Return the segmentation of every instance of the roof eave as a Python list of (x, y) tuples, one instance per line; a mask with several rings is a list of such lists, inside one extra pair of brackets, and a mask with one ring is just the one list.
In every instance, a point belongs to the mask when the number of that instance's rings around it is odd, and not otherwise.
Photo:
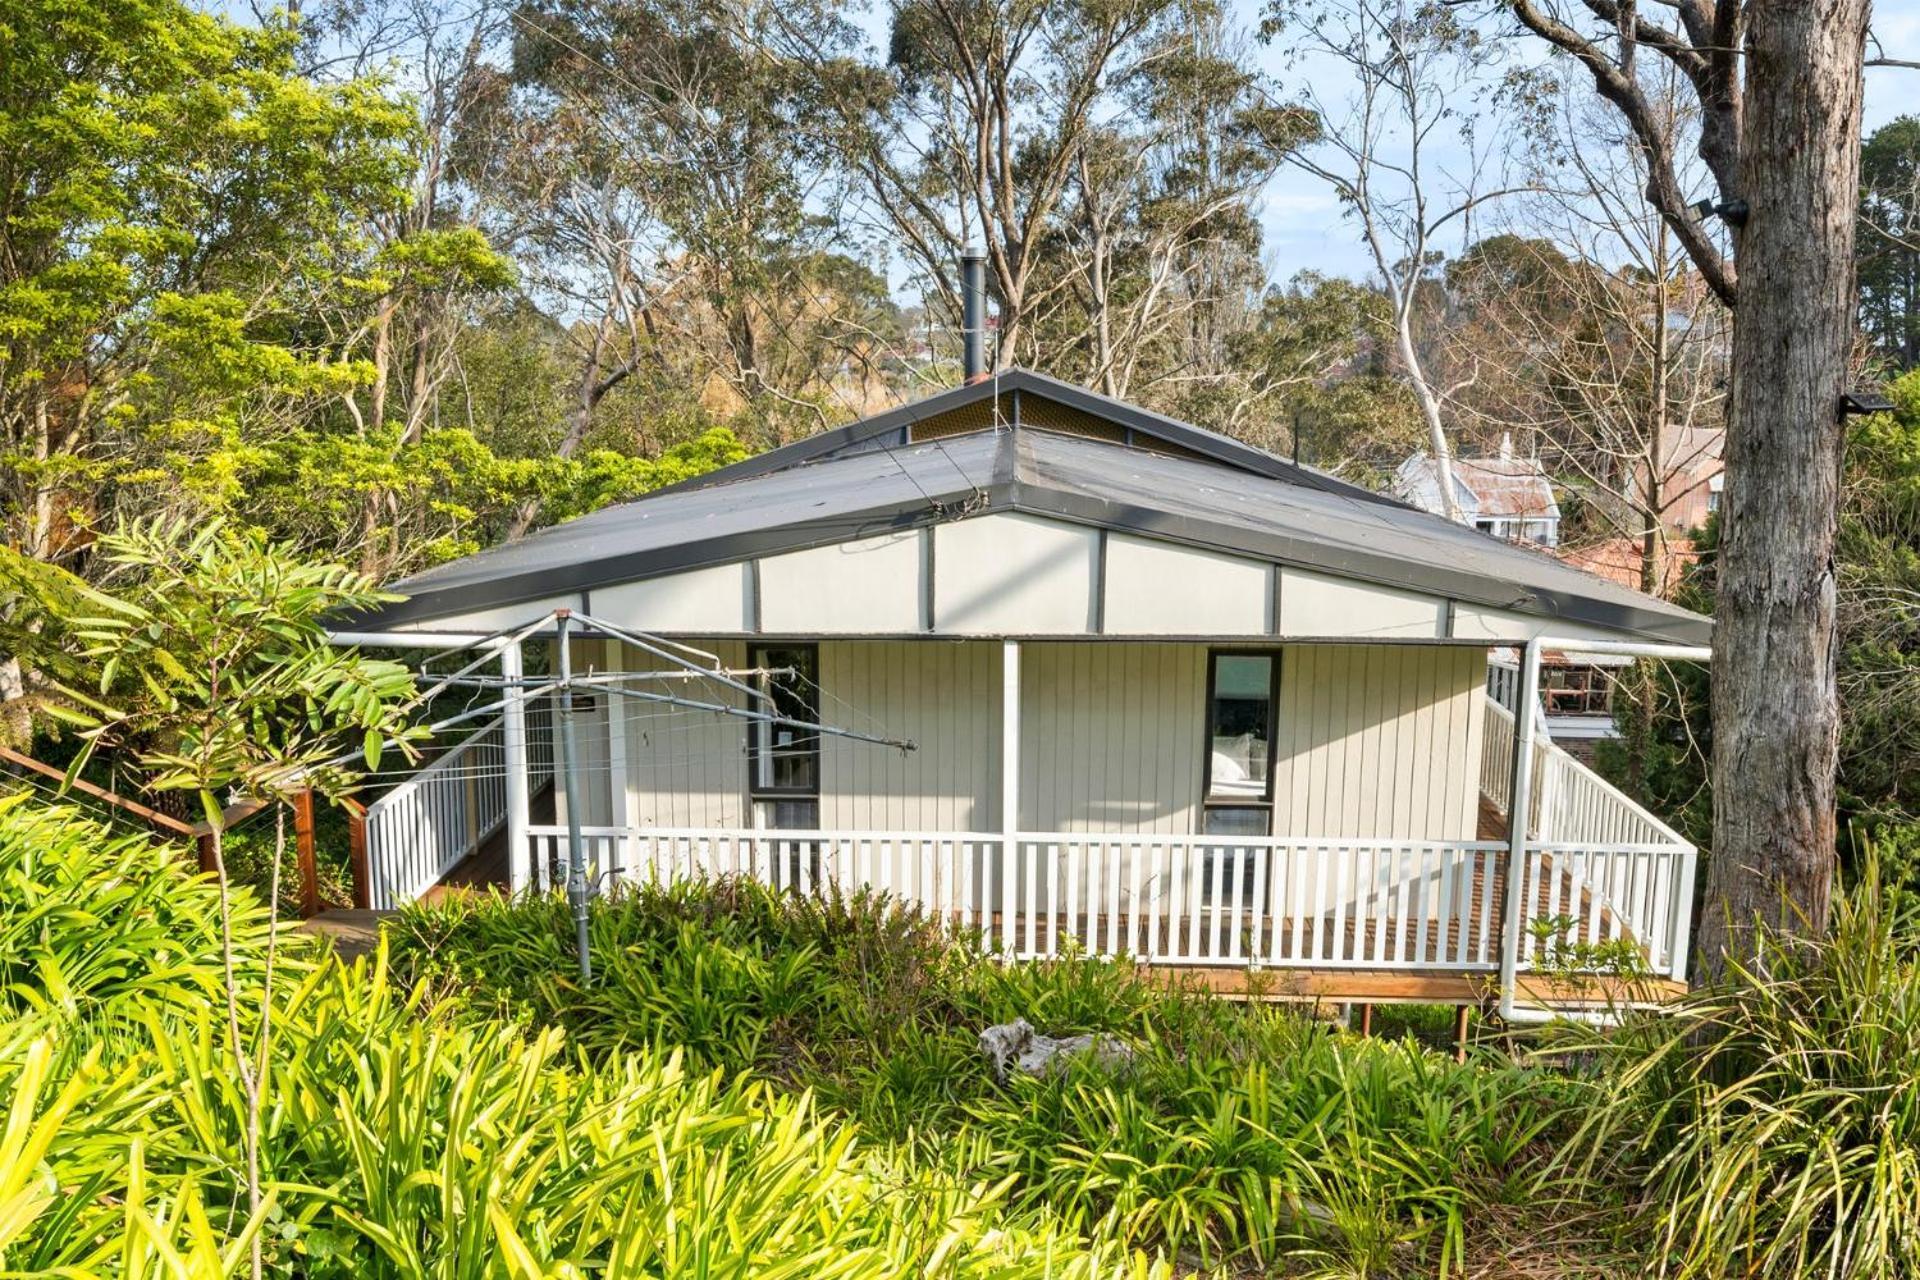
[(1503, 593), (1489, 588), (1483, 577), (1280, 534), (1267, 534), (1105, 499), (1089, 498), (1019, 477), (1010, 435), (989, 488), (885, 504), (821, 519), (725, 535), (631, 555), (606, 557), (558, 570), (529, 571), (488, 582), (439, 588), (341, 622), (358, 630), (391, 629), (583, 591), (935, 525), (956, 518), (957, 504), (965, 504), (964, 515), (1013, 512), (1079, 523), (1201, 549), (1248, 555), (1282, 565), (1474, 605), (1612, 631), (1642, 639), (1705, 643), (1711, 638), (1711, 620), (1686, 612), (1635, 608), (1567, 593), (1539, 590)]

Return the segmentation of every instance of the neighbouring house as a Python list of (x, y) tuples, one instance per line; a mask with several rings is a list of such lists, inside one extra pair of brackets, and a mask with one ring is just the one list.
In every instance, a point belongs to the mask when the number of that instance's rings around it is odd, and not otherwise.
[[(1219, 987), (1298, 999), (1512, 1001), (1510, 1012), (1599, 998), (1540, 978), (1560, 944), (1631, 940), (1662, 983), (1684, 978), (1695, 850), (1487, 694), (1489, 653), (1518, 646), (1522, 687), (1540, 650), (1572, 646), (1698, 660), (1711, 635), (1709, 619), (1243, 444), (1023, 369), (1007, 370), (392, 584), (407, 599), (341, 626), (339, 641), (448, 649), (442, 669), (485, 658), (508, 696), (502, 711), (370, 804), (363, 824), (363, 901), (391, 907), (453, 881), (549, 886), (567, 869), (573, 820), (589, 870), (605, 884), (739, 873), (803, 891), (877, 889), (941, 915), (1012, 959), (1091, 951), (1205, 975)], [(564, 703), (525, 682), (564, 656), (578, 679)], [(556, 719), (570, 719), (579, 751), (556, 786), (553, 746)]]
[[(1539, 679), (1544, 726), (1553, 741), (1582, 762), (1592, 764), (1598, 742), (1619, 737), (1614, 711), (1614, 696), (1619, 677), (1633, 660), (1629, 657), (1567, 649), (1543, 651)], [(1634, 590), (1641, 582), (1642, 550), (1637, 540), (1611, 537), (1597, 542), (1555, 547), (1553, 554), (1564, 563)], [(1495, 651), (1489, 673), (1490, 690), (1497, 695), (1516, 684), (1519, 655), (1511, 650)], [(1669, 592), (1693, 557), (1690, 544), (1681, 539), (1670, 546), (1665, 573)]]
[[(1503, 540), (1553, 547), (1558, 543), (1561, 513), (1550, 480), (1537, 459), (1514, 456), (1510, 435), (1505, 435), (1497, 456), (1454, 458), (1450, 468), (1453, 487), (1462, 522)], [(1395, 495), (1425, 512), (1445, 514), (1439, 463), (1424, 450), (1407, 458), (1394, 473)]]
[[(1677, 425), (1667, 428), (1661, 443), (1659, 495), (1662, 523), (1669, 533), (1685, 535), (1701, 528), (1719, 507), (1724, 484), (1724, 429), (1717, 427)], [(1649, 466), (1643, 460), (1636, 473), (1643, 495), (1651, 487), (1645, 484)]]
[[(1697, 557), (1692, 536), (1717, 509), (1724, 482), (1724, 433), (1720, 428), (1675, 425), (1662, 438), (1659, 499), (1665, 547), (1659, 593), (1670, 596)], [(1553, 739), (1580, 758), (1590, 762), (1596, 742), (1618, 736), (1611, 704), (1618, 675), (1629, 659), (1579, 652), (1555, 652), (1544, 655), (1541, 679), (1546, 726)], [(1615, 536), (1577, 544), (1561, 543), (1553, 551), (1564, 563), (1631, 588), (1640, 588), (1644, 577), (1644, 542), (1641, 537)], [(1643, 461), (1634, 471), (1645, 502), (1647, 466)]]
[[(1541, 724), (1552, 743), (1586, 766), (1593, 764), (1598, 742), (1620, 737), (1614, 713), (1614, 697), (1619, 678), (1632, 663), (1632, 657), (1576, 650), (1544, 649), (1539, 657), (1538, 702), (1543, 718)], [(1491, 651), (1488, 675), (1488, 695), (1511, 712), (1519, 685), (1521, 652), (1510, 647)]]

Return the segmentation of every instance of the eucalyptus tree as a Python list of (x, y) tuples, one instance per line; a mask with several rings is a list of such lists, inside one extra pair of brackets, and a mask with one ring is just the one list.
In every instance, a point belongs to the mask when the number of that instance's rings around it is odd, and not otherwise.
[(1862, 200), (1859, 258), (1861, 324), (1874, 356), (1901, 370), (1920, 366), (1920, 117), (1907, 115), (1878, 128), (1864, 143), (1861, 160)]
[[(1695, 269), (1658, 210), (1648, 199), (1644, 156), (1608, 119), (1609, 108), (1583, 87), (1547, 84), (1535, 94), (1531, 145), (1519, 155), (1529, 190), (1504, 203), (1491, 220), (1502, 230), (1473, 244), (1445, 268), (1450, 320), (1429, 338), (1445, 377), (1462, 385), (1450, 405), (1459, 423), (1487, 440), (1507, 433), (1543, 459), (1584, 496), (1590, 534), (1638, 543), (1642, 590), (1664, 597), (1675, 586), (1673, 544), (1686, 538), (1679, 506), (1718, 457), (1723, 436), (1729, 335), (1726, 310)], [(1642, 74), (1650, 100), (1676, 130), (1686, 129), (1690, 107), (1673, 74), (1649, 67)]]
[[(1747, 956), (1756, 919), (1790, 932), (1825, 928), (1835, 863), (1836, 689), (1836, 548), (1849, 370), (1856, 318), (1855, 247), (1860, 195), (1862, 79), (1869, 10), (1867, 0), (1683, 0), (1657, 11), (1603, 0), (1492, 0), (1489, 10), (1545, 43), (1611, 106), (1643, 154), (1648, 196), (1706, 284), (1733, 311), (1727, 471), (1719, 550), (1713, 690), (1714, 759), (1715, 789), (1714, 832), (1699, 947), (1710, 973), (1730, 954)], [(1643, 57), (1674, 69), (1697, 108), (1693, 128), (1679, 131), (1650, 98), (1640, 68)], [(1709, 175), (1704, 188), (1688, 189), (1678, 157), (1691, 148)]]
[[(890, 6), (884, 59), (867, 79), (844, 78), (832, 91), (863, 190), (855, 211), (906, 265), (932, 305), (952, 320), (960, 315), (956, 262), (967, 246), (983, 250), (998, 311), (994, 364), (1028, 363), (1078, 377), (1115, 394), (1139, 394), (1142, 365), (1179, 363), (1156, 349), (1212, 340), (1209, 315), (1226, 300), (1248, 311), (1258, 293), (1257, 230), (1251, 207), (1275, 160), (1249, 141), (1265, 102), (1259, 78), (1225, 29), (1222, 9), (1208, 0), (903, 0)], [(824, 72), (842, 65), (836, 50), (815, 47), (812, 62)]]
[(1222, 429), (1257, 445), (1362, 482), (1380, 483), (1423, 437), (1426, 428), (1409, 389), (1393, 370), (1394, 316), (1390, 301), (1382, 290), (1344, 277), (1303, 272), (1285, 285), (1269, 288), (1250, 324), (1230, 340), (1231, 398), (1216, 422)]
[(1247, 47), (1215, 9), (1190, 8), (1181, 24), (1155, 31), (1131, 65), (1109, 79), (1096, 121), (1078, 143), (1057, 224), (1043, 237), (1035, 281), (1041, 289), (1064, 283), (1056, 300), (1036, 312), (1033, 361), (1114, 396), (1154, 402), (1211, 423), (1235, 404), (1229, 342), (1253, 322), (1266, 281), (1256, 201), (1281, 164), (1288, 139), (1304, 137), (1310, 126), (1302, 112), (1269, 105), (1267, 86), (1253, 68)]
[(1288, 138), (1289, 162), (1328, 185), (1356, 224), (1392, 310), (1396, 360), (1426, 423), (1428, 449), (1445, 481), (1440, 487), (1446, 517), (1460, 519), (1458, 496), (1451, 481), (1453, 451), (1444, 414), (1449, 389), (1434, 379), (1416, 339), (1417, 312), (1432, 280), (1442, 236), (1466, 236), (1476, 210), (1505, 190), (1489, 185), (1486, 173), (1492, 154), (1479, 129), (1497, 70), (1497, 51), (1445, 4), (1402, 0), (1272, 0), (1262, 28), (1269, 39), (1285, 39), (1296, 69), (1321, 60), (1345, 73), (1335, 81), (1350, 87), (1346, 100), (1331, 100), (1318, 89), (1319, 75), (1302, 76), (1300, 102), (1316, 121), (1310, 144), (1296, 149)]
[[(791, 361), (781, 347), (799, 326), (827, 334), (837, 312), (828, 262), (836, 233), (831, 211), (842, 166), (830, 145), (820, 69), (783, 51), (786, 23), (802, 25), (829, 50), (851, 39), (851, 29), (831, 5), (777, 6), (758, 0), (544, 0), (515, 8), (510, 65), (480, 86), (477, 109), (459, 148), (460, 170), (486, 197), (494, 239), (516, 253), (530, 295), (563, 325), (576, 350), (574, 399), (553, 450), (568, 457), (581, 446), (605, 397), (647, 369), (698, 388), (714, 380), (723, 395), (765, 417), (787, 411), (823, 420), (821, 380), (837, 360)], [(848, 349), (864, 340), (855, 323), (835, 338)]]

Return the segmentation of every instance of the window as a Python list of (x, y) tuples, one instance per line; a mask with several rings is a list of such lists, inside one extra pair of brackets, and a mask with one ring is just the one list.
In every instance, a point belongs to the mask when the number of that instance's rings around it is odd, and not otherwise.
[[(1264, 837), (1272, 833), (1272, 747), (1275, 716), (1275, 654), (1215, 652), (1210, 655), (1207, 738), (1208, 750), (1201, 834), (1224, 837)], [(1218, 888), (1251, 903), (1257, 861), (1269, 855), (1265, 849), (1239, 850), (1217, 847), (1206, 850), (1201, 873), (1201, 902), (1213, 903)]]
[(1602, 716), (1610, 714), (1613, 680), (1606, 668), (1590, 665), (1542, 667), (1540, 675), (1542, 697), (1548, 714), (1564, 716)]
[[(778, 829), (813, 829), (819, 826), (820, 751), (817, 731), (798, 725), (756, 721), (751, 724), (749, 759), (749, 790), (758, 827)], [(755, 685), (769, 696), (753, 709), (812, 725), (819, 717), (818, 655), (816, 646), (796, 644), (755, 645), (750, 652), (750, 664), (763, 674), (754, 676)]]
[(1207, 737), (1209, 746), (1205, 785), (1203, 833), (1227, 835), (1265, 835), (1270, 833), (1272, 800), (1272, 745), (1275, 710), (1275, 658), (1274, 654), (1214, 652), (1210, 657)]

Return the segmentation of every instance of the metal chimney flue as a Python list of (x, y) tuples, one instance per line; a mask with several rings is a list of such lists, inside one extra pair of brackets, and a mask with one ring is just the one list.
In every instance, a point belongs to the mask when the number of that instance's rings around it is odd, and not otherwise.
[(961, 281), (963, 336), (963, 376), (966, 383), (978, 382), (987, 376), (985, 357), (985, 254), (977, 248), (968, 245), (961, 253)]

